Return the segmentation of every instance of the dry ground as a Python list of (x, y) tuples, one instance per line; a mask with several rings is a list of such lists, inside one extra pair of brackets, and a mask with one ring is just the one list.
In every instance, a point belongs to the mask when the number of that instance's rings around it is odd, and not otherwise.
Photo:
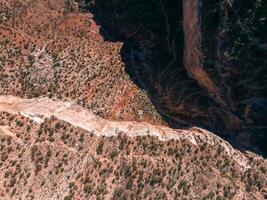
[(80, 13), (75, 2), (70, 0), (48, 1), (41, 0), (29, 1), (5, 0), (0, 2), (0, 94), (10, 94), (28, 98), (37, 97), (44, 95), (61, 99), (69, 99), (74, 100), (85, 107), (92, 109), (94, 113), (109, 119), (145, 121), (161, 124), (164, 123), (145, 92), (139, 89), (130, 79), (128, 75), (125, 71), (125, 67), (120, 55), (122, 44), (105, 41), (100, 33), (99, 27), (93, 19), (93, 15), (89, 13)]
[(0, 96), (0, 129), (1, 149), (0, 194), (2, 199), (137, 199), (263, 199), (264, 191), (266, 194), (267, 166), (266, 160), (251, 154), (245, 155), (237, 150), (233, 149), (230, 144), (210, 132), (197, 128), (185, 130), (175, 130), (162, 126), (154, 126), (147, 123), (109, 121), (96, 116), (91, 112), (72, 102), (64, 102), (47, 98), (31, 99), (22, 99), (10, 96)]

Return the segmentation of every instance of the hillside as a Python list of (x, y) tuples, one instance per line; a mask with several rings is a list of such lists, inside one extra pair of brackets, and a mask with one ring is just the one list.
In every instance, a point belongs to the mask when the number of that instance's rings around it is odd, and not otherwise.
[(0, 128), (1, 150), (0, 194), (3, 199), (102, 199), (147, 199), (151, 198), (164, 199), (261, 199), (266, 191), (267, 177), (267, 162), (263, 158), (250, 154), (245, 155), (237, 150), (233, 149), (230, 144), (210, 132), (197, 128), (193, 128), (186, 130), (176, 130), (161, 126), (155, 126), (145, 123), (108, 121), (97, 116), (72, 102), (63, 102), (46, 98), (24, 100), (19, 98), (8, 96), (0, 96), (0, 102), (1, 124)]

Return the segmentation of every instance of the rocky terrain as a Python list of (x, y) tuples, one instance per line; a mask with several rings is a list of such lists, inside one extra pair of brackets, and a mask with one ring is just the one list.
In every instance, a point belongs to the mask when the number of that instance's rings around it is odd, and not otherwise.
[(49, 200), (151, 199), (169, 199), (260, 200), (267, 199), (267, 151), (266, 122), (267, 118), (266, 67), (267, 46), (266, 42), (267, 20), (266, 12), (267, 2), (260, 0), (237, 1), (231, 0), (150, 0), (144, 1), (126, 0), (0, 0), (0, 200), (22, 200), (26, 199)]
[(2, 199), (139, 199), (259, 199), (263, 199), (266, 194), (267, 174), (267, 162), (262, 158), (252, 154), (245, 155), (232, 147), (229, 143), (208, 131), (195, 127), (185, 130), (176, 130), (161, 126), (154, 126), (147, 123), (109, 121), (96, 116), (91, 112), (72, 102), (64, 102), (47, 98), (31, 99), (22, 99), (10, 96), (0, 96), (0, 115), (1, 122), (0, 126), (1, 150), (0, 195)]

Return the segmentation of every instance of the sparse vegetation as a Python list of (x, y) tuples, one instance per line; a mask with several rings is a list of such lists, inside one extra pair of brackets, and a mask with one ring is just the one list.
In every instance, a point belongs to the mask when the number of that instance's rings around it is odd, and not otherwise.
[[(230, 199), (237, 195), (240, 189), (240, 183), (244, 184), (246, 193), (251, 196), (261, 191), (266, 180), (266, 162), (258, 160), (250, 160), (251, 169), (244, 170), (233, 158), (226, 154), (218, 139), (218, 147), (202, 141), (196, 147), (186, 140), (178, 141), (174, 140), (160, 141), (151, 136), (135, 137), (131, 138), (121, 132), (118, 137), (98, 137), (85, 131), (53, 117), (39, 125), (32, 125), (33, 134), (40, 140), (34, 144), (28, 152), (23, 147), (15, 148), (17, 142), (9, 137), (1, 137), (1, 158), (8, 156), (3, 162), (4, 166), (9, 166), (1, 173), (6, 183), (5, 186), (10, 196), (17, 197), (24, 192), (19, 185), (23, 184), (29, 195), (33, 194), (36, 198), (46, 193), (34, 193), (37, 187), (54, 187), (51, 181), (59, 187), (58, 183), (64, 184), (68, 190), (63, 199), (72, 199), (81, 198), (81, 194), (85, 199), (93, 195), (102, 198), (111, 193), (115, 198), (120, 197), (130, 198), (134, 196), (140, 199), (149, 197), (153, 198), (168, 199), (167, 197), (193, 199), (196, 194), (204, 199)], [(4, 117), (4, 123), (9, 123), (13, 121), (16, 127), (16, 120), (21, 120), (19, 116), (13, 117)], [(23, 159), (29, 158), (31, 162), (25, 162), (17, 156), (15, 161), (12, 157), (20, 152)], [(48, 142), (51, 133), (55, 139), (54, 144)], [(29, 123), (28, 119), (24, 119), (25, 129)], [(148, 188), (161, 192), (151, 193)], [(55, 128), (55, 124), (60, 124), (60, 128)], [(33, 185), (31, 180), (38, 181)], [(82, 136), (83, 143), (79, 142)], [(21, 139), (25, 138), (22, 133)], [(212, 178), (206, 179), (207, 175)], [(74, 175), (69, 174), (70, 170)]]
[[(229, 94), (224, 108), (216, 104), (182, 66), (182, 51), (180, 41), (184, 40), (181, 30), (182, 23), (177, 1), (170, 6), (169, 12), (164, 13), (167, 1), (139, 1), (123, 1), (124, 5), (133, 7), (127, 12), (121, 12), (121, 6), (113, 6), (122, 1), (115, 0), (101, 1), (99, 8), (94, 8), (94, 16), (87, 11), (94, 6), (93, 1), (76, 0), (52, 1), (17, 1), (2, 0), (0, 6), (0, 95), (14, 95), (26, 98), (49, 96), (50, 100), (54, 98), (76, 102), (99, 116), (112, 120), (143, 121), (161, 125), (165, 123), (157, 110), (161, 110), (166, 118), (170, 117), (177, 126), (188, 126), (188, 122), (213, 128), (224, 129), (230, 126), (239, 129), (235, 116), (242, 118), (245, 130), (256, 129), (266, 130), (266, 126), (261, 126), (265, 115), (262, 111), (266, 102), (261, 98), (266, 96), (265, 71), (266, 59), (260, 59), (265, 55), (266, 47), (257, 40), (246, 42), (251, 37), (249, 31), (242, 35), (242, 41), (237, 40), (239, 32), (222, 32), (221, 38), (232, 34), (236, 37), (227, 37), (233, 48), (218, 56), (226, 59), (213, 62), (212, 58), (214, 51), (207, 55), (212, 60), (204, 67), (212, 76), (215, 85), (222, 85), (222, 94)], [(144, 132), (149, 135), (130, 137), (125, 132), (113, 127), (102, 128), (107, 121), (102, 121), (99, 125), (96, 119), (97, 128), (88, 131), (53, 117), (32, 116), (30, 112), (9, 113), (0, 111), (0, 199), (62, 199), (66, 200), (85, 199), (211, 199), (222, 200), (238, 198), (241, 193), (245, 199), (255, 199), (263, 197), (267, 181), (267, 160), (251, 154), (244, 155), (223, 140), (196, 129), (188, 129), (185, 136), (183, 131), (173, 130), (176, 136), (182, 138), (163, 141), (152, 135), (154, 128), (146, 123), (130, 123), (126, 130), (132, 136)], [(255, 7), (255, 15), (250, 15), (246, 4), (239, 17), (234, 13), (221, 13), (230, 19), (239, 20), (237, 24), (225, 23), (228, 27), (235, 28), (245, 24), (244, 20), (252, 24), (258, 38), (266, 36), (258, 30), (266, 24), (266, 18), (259, 22), (255, 21), (255, 16), (262, 16), (260, 5), (263, 1), (248, 1)], [(108, 41), (100, 32), (107, 31), (104, 25), (112, 23), (112, 34), (120, 31), (126, 46), (122, 42)], [(119, 135), (110, 137), (97, 136), (98, 131), (109, 131)], [(174, 24), (170, 31), (171, 37), (166, 31), (169, 23)], [(204, 29), (213, 25), (208, 17)], [(206, 41), (216, 42), (223, 38), (210, 39)], [(168, 14), (176, 19), (168, 22)], [(163, 127), (159, 126), (163, 134), (168, 134)], [(220, 16), (215, 7), (212, 14)], [(233, 93), (229, 92), (227, 85), (233, 87)], [(225, 4), (229, 12), (234, 7)], [(109, 12), (100, 12), (101, 16), (97, 15), (97, 9)], [(220, 65), (213, 70), (213, 63)], [(221, 31), (221, 27), (217, 27), (213, 30)], [(222, 48), (229, 45), (217, 44)], [(151, 103), (158, 102), (157, 108)], [(256, 71), (253, 66), (260, 66)], [(225, 82), (217, 81), (226, 78)], [(122, 25), (118, 30), (117, 24)]]

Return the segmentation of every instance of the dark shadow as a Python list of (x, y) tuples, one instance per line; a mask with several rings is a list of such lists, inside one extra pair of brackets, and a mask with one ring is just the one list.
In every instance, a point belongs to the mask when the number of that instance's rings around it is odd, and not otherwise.
[[(125, 1), (121, 0), (95, 0), (93, 4), (92, 1), (85, 1), (81, 9), (88, 10), (94, 14), (94, 19), (101, 28), (101, 33), (106, 40), (114, 42), (122, 42), (121, 56), (125, 65), (125, 70), (136, 85), (147, 91), (152, 102), (160, 114), (171, 128), (187, 128), (196, 126), (207, 129), (217, 134), (230, 142), (234, 146), (242, 150), (251, 150), (257, 152), (257, 149), (251, 149), (251, 146), (246, 137), (247, 130), (239, 126), (238, 122), (239, 118), (238, 113), (234, 114), (230, 111), (217, 105), (202, 88), (198, 85), (196, 81), (190, 77), (183, 65), (183, 47), (182, 12), (182, 1), (172, 0), (146, 0), (142, 1), (134, 0)], [(207, 70), (212, 69), (213, 65), (207, 62)], [(230, 121), (233, 126), (228, 126)], [(240, 138), (243, 140), (240, 144)], [(215, 32), (216, 28), (211, 31)], [(241, 133), (242, 137), (239, 137)]]

